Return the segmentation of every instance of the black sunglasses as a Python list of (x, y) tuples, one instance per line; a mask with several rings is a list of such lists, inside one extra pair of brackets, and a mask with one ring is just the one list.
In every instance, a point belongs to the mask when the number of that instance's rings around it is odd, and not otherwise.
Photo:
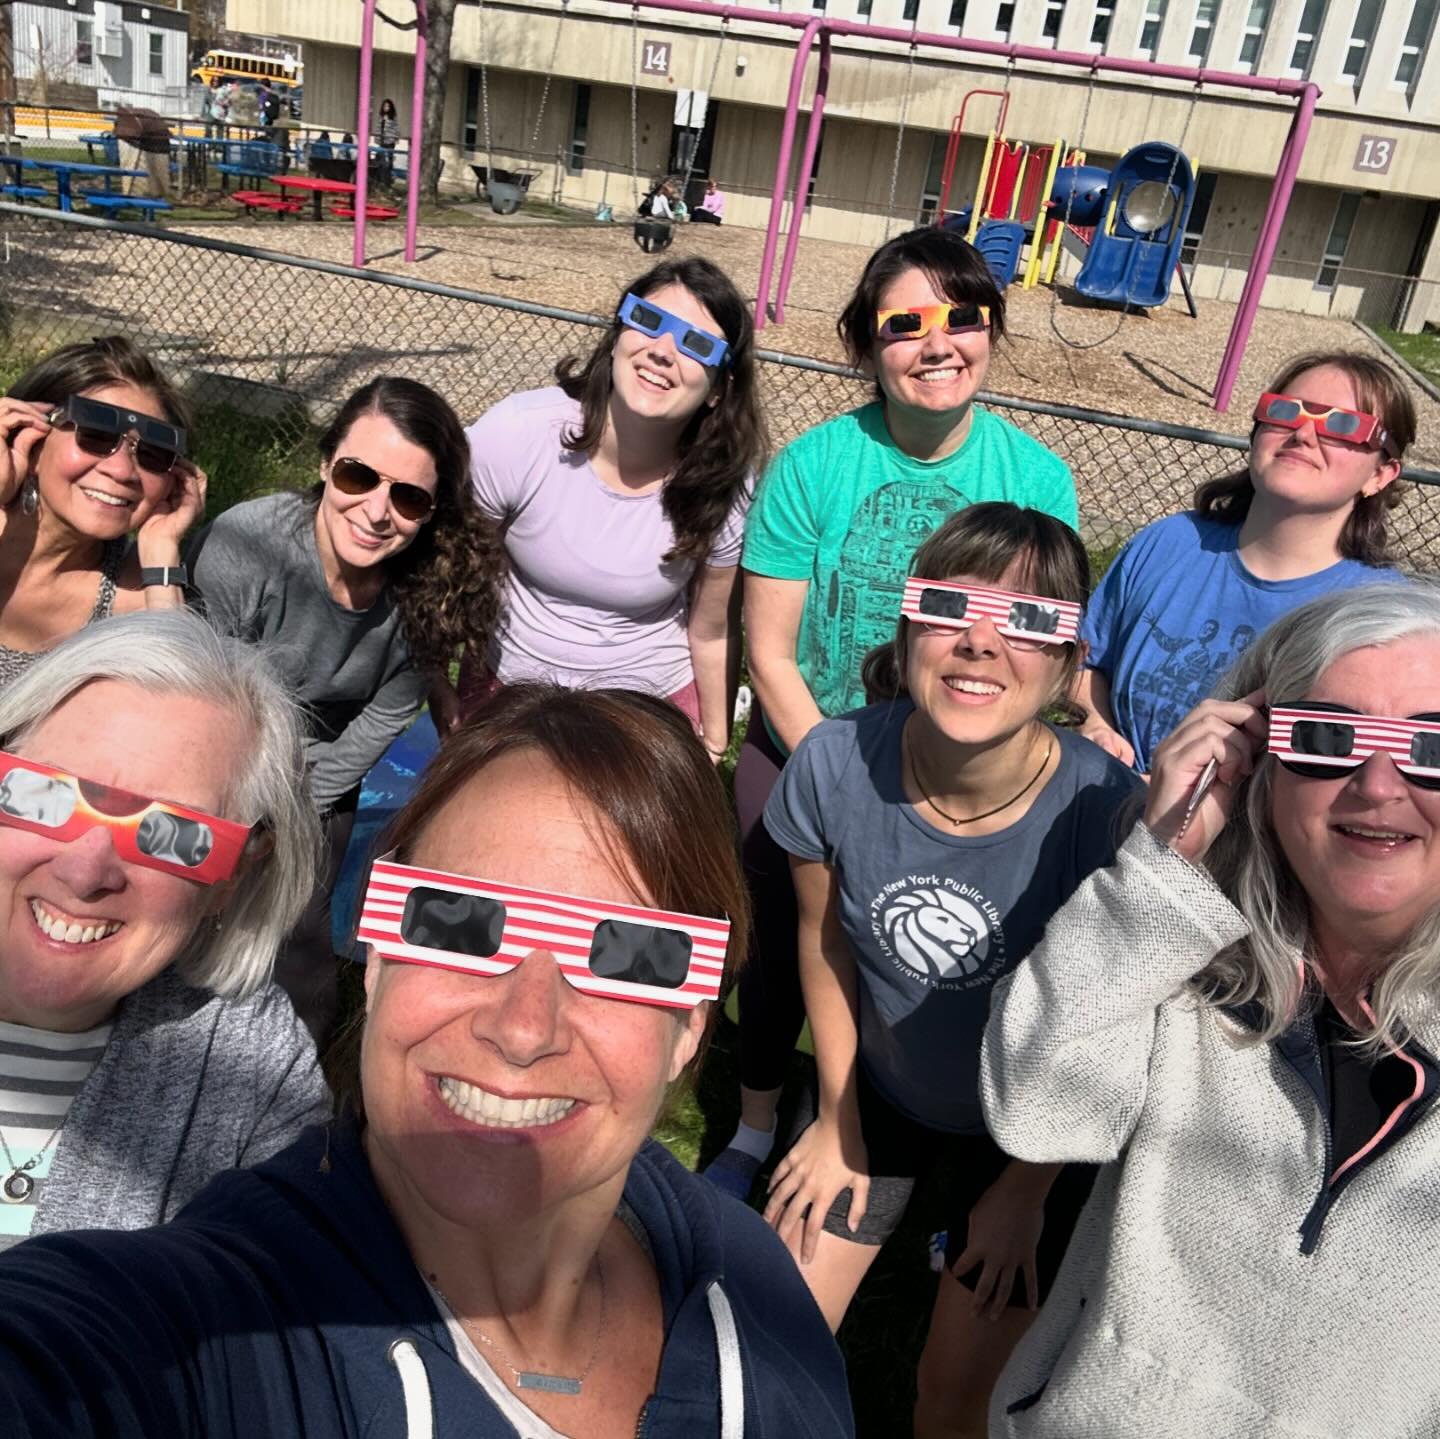
[(330, 478), (340, 492), (350, 496), (357, 496), (369, 493), (382, 483), (389, 486), (389, 500), (394, 509), (402, 517), (415, 523), (428, 519), (434, 508), (435, 498), (431, 493), (418, 485), (390, 479), (365, 462), (349, 457), (339, 457), (331, 463)]
[(84, 453), (94, 458), (105, 458), (115, 454), (123, 444), (129, 444), (139, 468), (155, 475), (168, 475), (185, 451), (186, 435), (182, 428), (153, 417), (80, 395), (72, 395), (49, 416), (52, 426), (72, 426), (76, 445)]

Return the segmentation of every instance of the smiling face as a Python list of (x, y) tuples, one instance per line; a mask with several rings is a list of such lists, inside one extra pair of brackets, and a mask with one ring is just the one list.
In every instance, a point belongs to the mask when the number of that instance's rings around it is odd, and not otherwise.
[[(1297, 430), (1258, 423), (1254, 429), (1250, 455), (1250, 474), (1258, 493), (1291, 509), (1317, 513), (1348, 512), (1358, 496), (1378, 493), (1395, 479), (1401, 467), (1378, 450), (1330, 441), (1320, 442), (1313, 423), (1307, 421)], [(1286, 387), (1285, 393), (1320, 409), (1332, 406), (1365, 412), (1350, 376), (1335, 367), (1324, 366), (1304, 372)]]
[[(426, 521), (409, 520), (399, 514), (391, 502), (391, 486), (382, 483), (363, 495), (345, 495), (332, 482), (328, 462), (321, 471), (326, 483), (317, 516), (317, 538), (345, 567), (364, 569), (379, 565), (412, 544)], [(390, 480), (416, 485), (435, 496), (439, 482), (433, 458), (427, 450), (407, 439), (387, 417), (373, 413), (360, 416), (339, 441), (333, 457), (359, 460)]]
[[(1307, 895), (1322, 945), (1327, 935), (1343, 945), (1358, 942), (1378, 925), (1393, 939), (1403, 938), (1440, 897), (1440, 792), (1410, 786), (1386, 755), (1377, 754), (1349, 773), (1333, 779), (1305, 779), (1275, 765), (1271, 814), (1280, 846)], [(1440, 711), (1440, 636), (1417, 636), (1353, 651), (1331, 664), (1304, 699), (1339, 704), (1366, 714), (1401, 717)]]
[[(1036, 650), (1019, 650), (1010, 645), (987, 617), (962, 630), (927, 633), (925, 625), (909, 622), (907, 638), (906, 685), (918, 709), (943, 736), (959, 744), (988, 747), (1007, 740), (1028, 727), (1047, 705), (1054, 702), (1064, 679), (1072, 673), (1076, 658), (1068, 646), (1045, 645)], [(1028, 588), (1024, 560), (1013, 561), (999, 581), (982, 581), (967, 575), (946, 576), (955, 582), (1025, 594)]]
[[(67, 844), (0, 824), (0, 1018), (42, 1029), (80, 1031), (105, 1021), (117, 1002), (172, 963), (205, 914), (216, 910), (226, 891), (119, 859), (108, 830), (97, 826)], [(89, 683), (64, 702), (12, 750), (85, 779), (223, 816), (229, 780), (242, 760), (233, 715), (204, 699), (153, 694), (122, 682), (105, 680)]]
[[(672, 334), (653, 337), (627, 326), (621, 328), (612, 353), (612, 388), (610, 404), (638, 418), (683, 427), (701, 407), (717, 399), (716, 371), (679, 352)], [(724, 331), (712, 312), (681, 284), (671, 283), (643, 295), (645, 300), (717, 337), (724, 337)]]
[[(167, 498), (175, 481), (172, 473), (157, 474), (140, 468), (130, 444), (121, 444), (114, 454), (100, 459), (88, 454), (77, 445), (74, 428), (67, 425), (51, 432), (40, 449), (35, 471), (42, 507), (70, 529), (90, 539), (104, 542), (123, 537), (143, 524), (158, 504)], [(166, 419), (159, 398), (149, 391), (127, 383), (114, 383), (81, 392), (85, 397), (159, 419)]]
[[(960, 411), (972, 401), (983, 384), (991, 356), (991, 342), (988, 330), (951, 335), (937, 325), (921, 338), (876, 341), (864, 368), (873, 372), (888, 404), (935, 414)], [(938, 292), (926, 271), (916, 268), (904, 272), (881, 292), (879, 311), (917, 309), (924, 306), (960, 303)]]
[[(368, 1152), (381, 1187), (397, 1214), (435, 1216), (459, 1225), (528, 1220), (569, 1200), (612, 1190), (617, 1201), (628, 1167), (654, 1123), (667, 1088), (694, 1053), (703, 1026), (705, 1005), (682, 1015), (650, 1005), (583, 994), (569, 986), (550, 951), (536, 949), (506, 975), (484, 977), (370, 957), (366, 975), (368, 1009), (362, 1057)], [(653, 897), (617, 874), (600, 841), (605, 822), (588, 804), (574, 796), (553, 766), (535, 751), (517, 751), (493, 760), (437, 813), (405, 860), (413, 865), (598, 899), (653, 905)]]

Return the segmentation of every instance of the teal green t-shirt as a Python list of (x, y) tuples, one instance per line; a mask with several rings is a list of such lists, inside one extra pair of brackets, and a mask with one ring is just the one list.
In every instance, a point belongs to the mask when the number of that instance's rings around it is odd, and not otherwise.
[(1012, 425), (976, 405), (969, 434), (960, 449), (938, 461), (919, 461), (903, 453), (891, 438), (878, 401), (804, 432), (777, 455), (761, 482), (747, 521), (742, 565), (764, 577), (809, 581), (797, 646), (798, 666), (823, 716), (835, 716), (864, 705), (860, 666), (867, 651), (894, 636), (910, 560), (919, 544), (954, 511), (983, 501), (1004, 501), (1045, 511), (1075, 528), (1079, 521), (1074, 483), (1067, 466), (1057, 455)]

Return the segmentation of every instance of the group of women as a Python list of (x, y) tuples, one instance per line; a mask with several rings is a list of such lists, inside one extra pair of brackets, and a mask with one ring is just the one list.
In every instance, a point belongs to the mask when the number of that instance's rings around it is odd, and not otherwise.
[[(1386, 569), (1386, 515), (1417, 419), (1404, 387), (1380, 362), (1347, 352), (1297, 358), (1256, 402), (1248, 465), (1132, 539), (1095, 591), (1064, 462), (975, 402), (1005, 323), (1004, 295), (958, 236), (926, 229), (887, 242), (868, 262), (838, 330), (876, 397), (768, 455), (749, 316), (732, 282), (704, 259), (668, 260), (632, 282), (592, 353), (560, 366), (555, 387), (508, 397), (469, 426), (419, 381), (381, 376), (350, 396), (323, 437), (318, 486), (237, 505), (180, 548), (205, 501), (183, 399), (144, 355), (118, 339), (70, 347), (41, 362), (0, 401), (0, 1246), (0, 1402), (15, 1435), (847, 1436), (854, 1431), (833, 1329), (919, 1191), (945, 1214), (944, 1264), (916, 1385), (915, 1436), (1428, 1435), (1440, 1425), (1428, 1306), (1440, 996), (1440, 588)], [(443, 745), (373, 857), (359, 919), (365, 1012), (333, 1052), (337, 1107), (274, 968), (322, 1045), (338, 1021), (327, 902), (366, 772), (428, 699)], [(701, 1178), (648, 1139), (673, 1085), (697, 1066), (739, 973), (741, 1123)], [(755, 706), (726, 795), (742, 613)], [(781, 1097), (806, 1018), (816, 1061), (781, 1135)]]

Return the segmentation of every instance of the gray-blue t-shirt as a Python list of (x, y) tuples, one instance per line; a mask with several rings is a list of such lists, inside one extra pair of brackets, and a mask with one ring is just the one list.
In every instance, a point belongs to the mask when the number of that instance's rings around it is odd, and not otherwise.
[(880, 1093), (907, 1117), (934, 1129), (967, 1134), (985, 1132), (978, 1094), (979, 1055), (992, 986), (1034, 947), (1052, 916), (1091, 871), (1111, 864), (1121, 837), (1119, 812), (1140, 784), (1132, 772), (1074, 733), (1056, 729), (1060, 764), (1023, 819), (1001, 831), (976, 838), (945, 834), (924, 820), (903, 796), (900, 736), (914, 705), (909, 700), (876, 704), (823, 722), (810, 731), (789, 760), (764, 810), (767, 829), (781, 847), (801, 859), (827, 862), (836, 873), (840, 919), (859, 968), (859, 1059)]

